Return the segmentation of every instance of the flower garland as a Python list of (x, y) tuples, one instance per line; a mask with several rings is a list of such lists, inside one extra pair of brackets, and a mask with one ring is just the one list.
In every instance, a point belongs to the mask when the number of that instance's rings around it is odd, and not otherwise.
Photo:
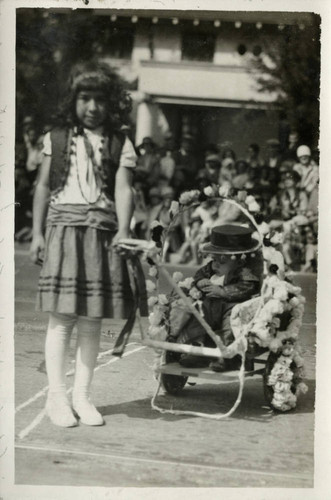
[[(234, 196), (230, 196), (231, 190), (229, 185), (220, 186), (207, 186), (203, 191), (195, 190), (183, 192), (177, 201), (172, 202), (169, 210), (171, 222), (184, 210), (197, 205), (207, 199), (226, 201), (239, 206), (256, 228), (255, 239), (263, 240), (264, 278), (260, 297), (234, 307), (231, 316), (231, 325), (235, 334), (238, 353), (243, 344), (237, 341), (245, 335), (247, 342), (268, 349), (277, 356), (266, 383), (273, 390), (272, 406), (281, 411), (287, 411), (295, 407), (298, 394), (307, 392), (307, 386), (301, 381), (304, 375), (303, 362), (296, 344), (302, 323), (305, 300), (301, 293), (301, 289), (290, 283), (286, 274), (284, 259), (281, 252), (282, 236), (280, 232), (272, 232), (269, 226), (259, 214), (260, 208), (253, 196), (247, 196), (247, 192), (241, 190)], [(151, 339), (164, 341), (169, 337), (172, 324), (171, 310), (175, 307), (181, 309), (184, 315), (189, 313), (187, 306), (181, 298), (168, 297), (164, 294), (157, 294), (158, 286), (158, 269), (154, 259), (162, 259), (163, 242), (169, 229), (156, 220), (152, 225), (152, 239), (159, 251), (153, 254), (153, 258), (146, 258), (150, 265), (149, 278), (146, 282), (147, 290), (150, 295), (148, 302), (150, 309), (148, 333)], [(194, 284), (194, 278), (185, 278), (181, 272), (175, 272), (171, 278), (178, 285), (202, 316), (202, 293)], [(160, 362), (162, 350), (156, 350), (157, 356), (156, 365)], [(233, 254), (232, 258), (241, 258)], [(245, 329), (249, 323), (249, 330)]]

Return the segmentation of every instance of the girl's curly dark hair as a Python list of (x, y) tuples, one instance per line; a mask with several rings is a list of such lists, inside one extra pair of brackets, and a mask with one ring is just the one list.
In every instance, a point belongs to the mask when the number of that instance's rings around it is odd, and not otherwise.
[(62, 102), (60, 105), (57, 120), (58, 125), (63, 126), (80, 126), (76, 113), (76, 100), (78, 92), (82, 90), (100, 90), (104, 92), (108, 103), (108, 114), (105, 125), (112, 128), (119, 128), (124, 124), (128, 123), (129, 119), (129, 114), (132, 108), (131, 98), (125, 88), (125, 82), (114, 70), (104, 63), (91, 61), (76, 64), (71, 70)]

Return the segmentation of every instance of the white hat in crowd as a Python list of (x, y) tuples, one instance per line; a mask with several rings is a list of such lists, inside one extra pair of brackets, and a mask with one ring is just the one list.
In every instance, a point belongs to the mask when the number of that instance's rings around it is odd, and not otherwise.
[(302, 145), (298, 147), (297, 152), (297, 157), (299, 158), (303, 156), (311, 156), (311, 151), (309, 147), (305, 145)]

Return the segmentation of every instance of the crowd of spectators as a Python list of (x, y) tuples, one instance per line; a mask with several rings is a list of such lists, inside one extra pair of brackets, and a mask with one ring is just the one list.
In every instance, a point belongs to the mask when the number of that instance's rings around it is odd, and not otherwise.
[[(243, 190), (254, 196), (260, 207), (260, 214), (275, 230), (282, 228), (284, 235), (284, 255), (286, 263), (294, 270), (316, 271), (317, 252), (318, 154), (301, 142), (297, 131), (291, 131), (286, 146), (282, 148), (278, 140), (272, 138), (262, 145), (263, 155), (259, 143), (250, 144), (244, 157), (238, 158), (230, 143), (220, 145), (210, 144), (203, 150), (196, 151), (196, 142), (190, 134), (184, 134), (178, 148), (171, 133), (165, 134), (163, 145), (156, 144), (151, 137), (145, 137), (137, 149), (138, 160), (133, 184), (135, 201), (132, 229), (137, 238), (149, 239), (153, 221), (160, 220), (166, 227), (170, 223), (169, 208), (173, 200), (178, 200), (181, 192), (192, 189), (203, 189), (210, 185), (228, 185), (231, 190)], [(164, 248), (165, 258), (180, 263), (199, 263), (198, 247), (214, 225), (237, 220), (239, 213), (229, 204), (208, 200), (195, 209), (183, 214), (172, 226)], [(31, 239), (32, 200), (35, 181), (42, 158), (43, 136), (50, 128), (47, 124), (42, 131), (38, 131), (31, 117), (25, 117), (23, 125), (23, 140), (16, 145), (15, 166), (16, 208), (15, 237), (17, 241), (27, 241)]]

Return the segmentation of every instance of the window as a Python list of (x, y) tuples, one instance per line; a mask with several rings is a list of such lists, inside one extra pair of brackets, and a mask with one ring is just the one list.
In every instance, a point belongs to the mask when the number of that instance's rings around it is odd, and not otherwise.
[(213, 61), (215, 46), (215, 35), (213, 34), (202, 33), (192, 32), (187, 32), (182, 34), (182, 60), (197, 61), (202, 61), (211, 62)]
[(103, 46), (103, 50), (104, 54), (112, 58), (119, 59), (131, 59), (134, 37), (134, 29), (130, 27), (115, 26), (110, 28), (108, 25), (108, 28), (103, 31), (99, 31), (99, 37), (101, 42)]

